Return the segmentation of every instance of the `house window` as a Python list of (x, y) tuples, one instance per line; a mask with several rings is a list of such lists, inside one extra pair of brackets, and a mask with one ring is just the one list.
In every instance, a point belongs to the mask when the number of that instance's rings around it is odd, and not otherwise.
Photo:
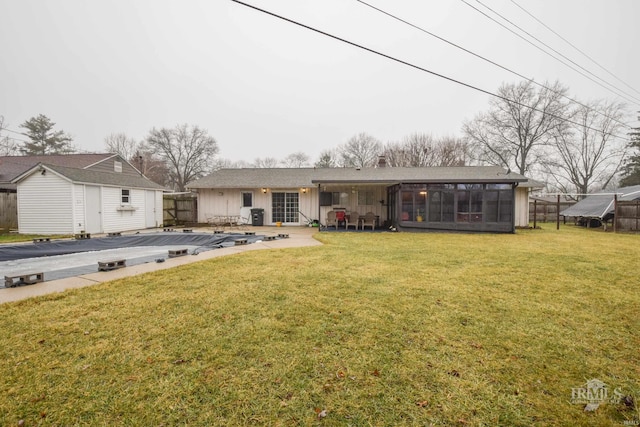
[(372, 191), (358, 191), (358, 205), (361, 206), (372, 206), (374, 203), (374, 192)]
[(249, 192), (243, 192), (242, 195), (242, 207), (251, 207), (253, 206), (252, 201), (252, 197), (253, 193)]
[(128, 189), (121, 189), (121, 204), (125, 205), (125, 204), (129, 205), (131, 200), (130, 197), (130, 190)]
[(114, 172), (119, 173), (123, 172), (122, 171), (122, 162), (118, 161), (114, 161)]
[(349, 204), (349, 193), (345, 192), (333, 192), (332, 195), (332, 205), (337, 206), (348, 206)]

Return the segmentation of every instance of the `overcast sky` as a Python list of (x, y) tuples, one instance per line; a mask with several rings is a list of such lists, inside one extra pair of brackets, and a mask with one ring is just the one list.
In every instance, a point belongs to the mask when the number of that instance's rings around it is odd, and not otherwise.
[[(384, 142), (397, 141), (414, 132), (459, 136), (462, 123), (488, 108), (489, 95), (358, 49), (227, 0), (127, 0), (101, 1), (71, 0), (0, 0), (2, 55), (0, 61), (0, 113), (11, 130), (20, 131), (19, 124), (41, 113), (55, 121), (57, 127), (71, 134), (78, 149), (90, 152), (104, 152), (104, 139), (109, 133), (122, 132), (140, 141), (151, 128), (187, 123), (206, 128), (219, 144), (220, 156), (234, 161), (268, 157), (281, 158), (301, 150), (315, 161), (322, 150), (334, 148), (359, 132), (367, 132)], [(486, 13), (485, 4), (593, 73), (621, 89), (629, 98), (629, 121), (633, 126), (640, 106), (639, 0), (464, 0)], [(494, 93), (503, 82), (517, 82), (520, 78), (458, 50), (414, 28), (394, 20), (355, 0), (246, 0), (252, 4), (443, 75)], [(418, 0), (396, 1), (369, 0), (369, 3), (539, 82), (557, 79), (569, 87), (572, 95), (583, 100), (619, 97), (525, 42), (459, 0)], [(585, 58), (522, 10), (519, 5), (582, 50), (615, 77)]]

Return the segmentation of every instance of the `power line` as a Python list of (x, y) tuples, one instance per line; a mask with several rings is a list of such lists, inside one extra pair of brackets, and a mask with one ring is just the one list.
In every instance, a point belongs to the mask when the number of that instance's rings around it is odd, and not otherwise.
[(611, 72), (594, 59), (589, 55), (580, 49), (561, 35), (548, 26), (543, 22), (523, 7), (516, 2), (515, 0), (511, 0), (511, 2), (547, 29), (566, 43), (607, 73), (626, 86), (640, 95), (640, 91), (634, 88)]
[[(635, 104), (639, 104), (640, 100), (639, 100), (632, 96), (633, 100), (622, 94), (618, 93), (579, 70), (530, 41), (479, 9), (469, 3), (465, 0), (460, 0), (465, 4), (476, 11), (502, 27), (544, 53), (588, 79), (597, 84), (603, 88), (628, 101)], [(537, 40), (537, 39), (491, 9), (478, 0), (477, 1), (488, 9), (495, 13), (533, 38)], [(576, 63), (538, 40), (542, 44), (565, 58), (569, 61), (575, 64)], [(584, 68), (577, 64), (576, 64), (579, 68)], [(591, 74), (588, 70), (584, 70)], [(599, 79), (601, 78), (595, 76)]]
[[(601, 132), (599, 130), (554, 114), (538, 109), (489, 91), (455, 79), (438, 73), (422, 67), (400, 59), (350, 41), (291, 19), (243, 2), (239, 0), (230, 0), (236, 3), (290, 23), (344, 43), (401, 64), (435, 76), (494, 97), (530, 110), (549, 115), (551, 117), (592, 131)], [(622, 139), (626, 139), (624, 137), (610, 133), (607, 134)]]
[(358, 2), (398, 21), (410, 26), (431, 36), (452, 46), (504, 70), (530, 82), (544, 89), (561, 96), (566, 99), (583, 107), (590, 109), (599, 114), (609, 119), (626, 127), (629, 127), (629, 125), (594, 109), (591, 107), (586, 105), (581, 102), (559, 92), (557, 92), (543, 84), (539, 83), (534, 80), (508, 68), (500, 64), (474, 52), (433, 33), (423, 28), (370, 4), (362, 0), (355, 0)]

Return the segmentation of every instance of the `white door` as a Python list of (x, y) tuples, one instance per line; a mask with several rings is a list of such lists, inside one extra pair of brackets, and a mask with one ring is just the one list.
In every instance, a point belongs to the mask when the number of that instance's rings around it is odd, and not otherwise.
[(156, 210), (155, 203), (155, 191), (145, 191), (145, 226), (148, 228), (152, 228), (157, 226), (155, 219), (155, 214)]
[(85, 221), (87, 233), (102, 233), (101, 196), (101, 188), (97, 186), (85, 186), (85, 213), (86, 219)]

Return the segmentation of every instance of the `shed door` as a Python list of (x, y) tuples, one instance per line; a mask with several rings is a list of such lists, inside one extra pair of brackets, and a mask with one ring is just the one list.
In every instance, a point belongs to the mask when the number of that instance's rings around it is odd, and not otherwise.
[(85, 202), (86, 228), (87, 233), (102, 233), (101, 196), (101, 188), (97, 186), (86, 186), (85, 189), (86, 198)]
[(156, 210), (155, 203), (155, 191), (145, 191), (145, 226), (148, 228), (156, 227), (155, 214)]

